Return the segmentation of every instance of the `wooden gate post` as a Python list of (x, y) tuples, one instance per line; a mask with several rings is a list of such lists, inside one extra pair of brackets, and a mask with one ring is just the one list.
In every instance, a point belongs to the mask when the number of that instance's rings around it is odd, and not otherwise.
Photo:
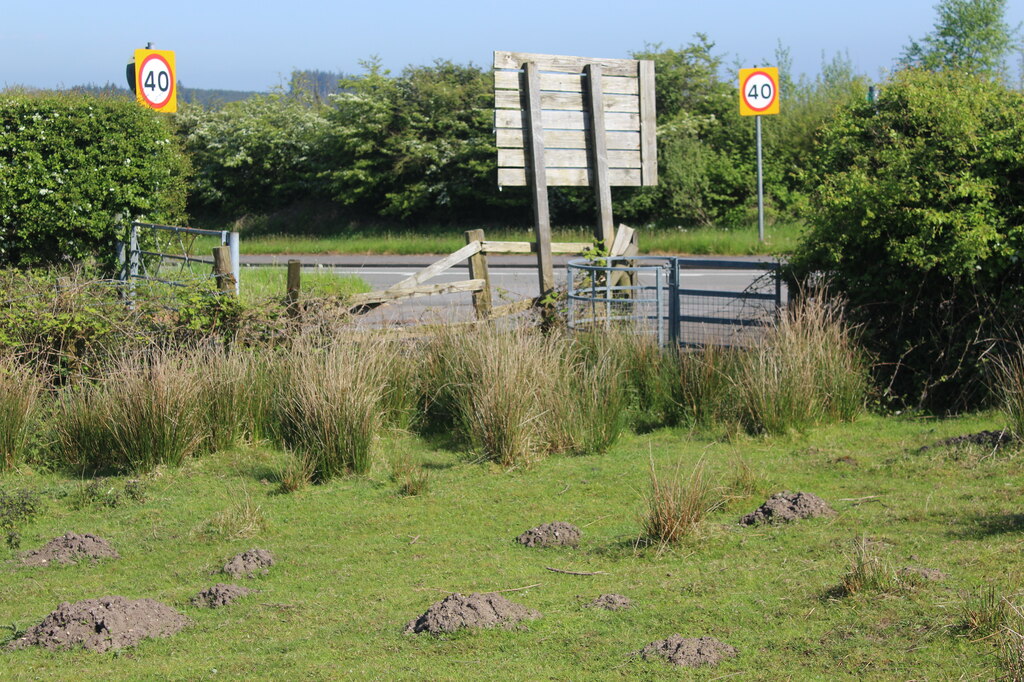
[(608, 173), (608, 150), (602, 89), (602, 70), (600, 65), (590, 63), (584, 66), (586, 98), (584, 102), (584, 110), (589, 122), (589, 129), (587, 133), (591, 184), (595, 194), (597, 210), (597, 222), (594, 233), (597, 243), (602, 244), (606, 252), (610, 251), (614, 237), (614, 226), (611, 195)]
[[(492, 301), (489, 272), (486, 253), (482, 250), (469, 258), (469, 279), (481, 279), (485, 282), (484, 287), (481, 291), (473, 293), (473, 304), (476, 312), (477, 318), (482, 320), (488, 318), (492, 309)], [(466, 244), (476, 241), (483, 243), (485, 238), (484, 230), (480, 229), (465, 231)]]
[(292, 259), (287, 262), (286, 299), (286, 304), (290, 312), (294, 312), (299, 298), (301, 285), (301, 261)]
[(214, 260), (213, 273), (217, 283), (218, 290), (222, 293), (226, 293), (235, 294), (236, 288), (235, 278), (233, 272), (230, 248), (229, 246), (221, 246), (213, 248), (213, 256)]

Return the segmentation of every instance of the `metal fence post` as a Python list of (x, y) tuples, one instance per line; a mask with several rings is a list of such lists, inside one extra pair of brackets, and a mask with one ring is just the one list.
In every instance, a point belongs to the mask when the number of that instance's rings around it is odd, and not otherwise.
[(567, 278), (567, 329), (574, 330), (574, 319), (573, 315), (574, 305), (574, 283), (573, 268), (572, 264), (567, 264), (566, 270)]
[(226, 242), (230, 249), (232, 273), (235, 279), (235, 292), (236, 296), (240, 295), (240, 242), (238, 232), (228, 232)]
[(128, 287), (129, 305), (134, 307), (135, 289), (135, 281), (139, 274), (140, 260), (138, 233), (138, 228), (133, 220), (130, 230), (128, 250), (128, 271), (127, 275)]
[(680, 329), (679, 292), (679, 262), (678, 258), (672, 258), (669, 274), (668, 293), (669, 297), (668, 306), (669, 340), (672, 344), (677, 346), (679, 343)]

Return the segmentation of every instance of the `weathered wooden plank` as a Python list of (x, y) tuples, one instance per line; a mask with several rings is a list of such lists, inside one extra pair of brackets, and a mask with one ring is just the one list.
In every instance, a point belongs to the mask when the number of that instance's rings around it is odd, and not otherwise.
[(398, 300), (422, 296), (455, 293), (481, 291), (486, 283), (484, 279), (472, 279), (463, 281), (428, 285), (421, 285), (397, 289), (393, 287), (382, 291), (355, 294), (349, 297), (346, 302), (350, 308), (357, 308), (363, 306), (392, 302)]
[[(586, 133), (582, 131), (546, 130), (545, 135), (545, 149), (586, 149)], [(606, 140), (609, 150), (623, 150), (640, 151), (640, 132), (610, 131), (606, 133)], [(521, 129), (500, 128), (496, 130), (496, 145), (500, 148), (523, 148), (523, 134)]]
[(641, 153), (643, 161), (642, 174), (642, 181), (645, 186), (656, 185), (658, 181), (657, 175), (658, 171), (657, 158), (655, 92), (655, 78), (653, 61), (643, 60), (639, 63), (641, 120)]
[(624, 225), (620, 225), (617, 231), (613, 242), (609, 250), (609, 256), (617, 256), (624, 255), (627, 248), (631, 243), (636, 230)]
[[(552, 186), (590, 186), (589, 172), (585, 169), (566, 168), (551, 168), (546, 171), (547, 185)], [(609, 181), (611, 186), (641, 186), (642, 182), (640, 169), (614, 169), (609, 169)], [(498, 186), (526, 186), (526, 170), (521, 168), (498, 168)]]
[[(543, 129), (585, 130), (585, 117), (582, 111), (542, 111), (541, 120)], [(617, 112), (605, 114), (606, 131), (640, 131), (640, 115), (636, 113), (622, 113)], [(496, 109), (495, 114), (495, 128), (523, 128), (523, 112), (519, 110), (505, 109)]]
[(478, 319), (485, 319), (489, 314), (493, 306), (492, 301), (489, 270), (485, 251), (482, 247), (485, 236), (483, 229), (473, 229), (464, 232), (467, 245), (478, 241), (481, 245), (481, 251), (469, 258), (469, 273), (470, 279), (481, 279), (485, 282), (484, 286), (480, 291), (473, 294), (473, 303)]
[[(583, 93), (551, 92), (541, 92), (541, 105), (544, 110), (584, 111)], [(603, 95), (604, 99), (603, 104), (605, 112), (640, 113), (640, 98), (636, 95)], [(519, 90), (496, 90), (495, 95), (495, 109), (521, 109), (521, 99)]]
[[(547, 168), (563, 167), (568, 168), (588, 168), (588, 151), (584, 149), (555, 149), (545, 148), (545, 164)], [(607, 163), (610, 168), (641, 168), (641, 159), (639, 151), (630, 151), (614, 150), (607, 152)], [(526, 167), (525, 150), (498, 148), (498, 167)]]
[[(488, 241), (483, 241), (482, 253), (495, 254), (507, 254), (532, 253), (536, 252), (537, 246), (535, 242)], [(551, 242), (551, 249), (552, 253), (573, 255), (581, 253), (591, 247), (591, 243), (565, 243)]]
[(637, 76), (638, 60), (626, 59), (589, 58), (574, 56), (552, 55), (502, 51), (494, 51), (494, 69), (520, 69), (528, 62), (536, 64), (539, 71), (548, 71), (577, 73), (581, 72), (584, 66), (589, 63), (600, 65), (605, 74), (619, 76)]
[[(537, 65), (531, 62), (526, 64), (523, 84), (525, 91), (526, 108), (521, 117), (530, 154), (529, 176), (532, 192), (535, 234), (537, 249), (539, 288), (539, 296), (544, 297), (554, 286), (553, 263), (551, 251), (551, 239), (550, 218), (548, 202), (548, 182), (545, 163), (543, 112), (540, 103), (539, 76)], [(527, 178), (524, 173), (524, 185)]]
[[(583, 88), (582, 79), (582, 73), (540, 73), (541, 91), (582, 92)], [(602, 79), (602, 93), (607, 94), (615, 94), (636, 95), (639, 91), (639, 81), (635, 74), (630, 77), (610, 76), (604, 75)], [(520, 71), (494, 71), (495, 90), (519, 90)]]
[(389, 288), (389, 290), (394, 290), (417, 286), (479, 252), (481, 247), (480, 242), (476, 241), (465, 246)]
[(609, 154), (606, 143), (605, 102), (604, 96), (600, 89), (592, 86), (601, 81), (602, 67), (596, 64), (589, 64), (584, 67), (588, 87), (584, 95), (589, 125), (587, 131), (588, 135), (590, 179), (594, 192), (597, 209), (597, 217), (594, 234), (597, 242), (607, 248), (611, 246), (614, 230), (611, 195), (609, 180)]

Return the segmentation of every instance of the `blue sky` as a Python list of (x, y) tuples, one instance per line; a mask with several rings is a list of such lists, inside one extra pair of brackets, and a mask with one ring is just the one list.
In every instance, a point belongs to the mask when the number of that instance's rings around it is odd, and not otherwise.
[[(284, 83), (292, 69), (305, 68), (359, 73), (359, 60), (378, 54), (386, 67), (396, 72), (408, 64), (428, 64), (438, 57), (489, 67), (493, 49), (603, 57), (624, 57), (652, 42), (675, 48), (687, 43), (696, 32), (707, 33), (728, 65), (770, 65), (778, 42), (790, 48), (796, 73), (817, 74), (823, 55), (847, 52), (858, 71), (877, 78), (890, 67), (910, 38), (925, 35), (935, 23), (934, 0), (715, 0), (548, 2), (524, 0), (499, 4), (480, 0), (433, 1), (275, 2), (264, 8), (249, 1), (133, 0), (18, 2), (10, 0), (0, 12), (0, 86), (17, 84), (46, 88), (112, 81), (123, 85), (124, 66), (133, 50), (151, 41), (156, 48), (175, 50), (179, 80), (187, 87), (262, 90)], [(1024, 20), (1024, 0), (1010, 0), (1006, 18), (1012, 26)], [(1018, 55), (1010, 61), (1016, 73)]]

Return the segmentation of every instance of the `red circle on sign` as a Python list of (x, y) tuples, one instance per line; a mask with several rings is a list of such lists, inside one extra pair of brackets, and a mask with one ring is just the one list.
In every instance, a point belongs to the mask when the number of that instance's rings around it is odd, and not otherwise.
[[(778, 94), (778, 87), (774, 80), (767, 72), (761, 71), (756, 71), (753, 73), (749, 74), (743, 84), (742, 90), (744, 101), (747, 107), (754, 111), (764, 111), (771, 107), (776, 101)], [(772, 85), (772, 96), (768, 103), (762, 106), (754, 106), (747, 97), (747, 84), (757, 76), (761, 76), (768, 80)]]
[[(144, 58), (142, 62), (137, 69), (136, 81), (137, 92), (139, 92), (144, 101), (152, 107), (158, 109), (164, 107), (169, 103), (174, 92), (175, 85), (173, 76), (173, 72), (167, 60), (161, 54), (151, 54)], [(154, 101), (148, 97), (142, 82), (142, 78), (148, 64), (151, 60), (156, 60), (162, 63), (170, 81), (166, 96), (161, 101)]]

